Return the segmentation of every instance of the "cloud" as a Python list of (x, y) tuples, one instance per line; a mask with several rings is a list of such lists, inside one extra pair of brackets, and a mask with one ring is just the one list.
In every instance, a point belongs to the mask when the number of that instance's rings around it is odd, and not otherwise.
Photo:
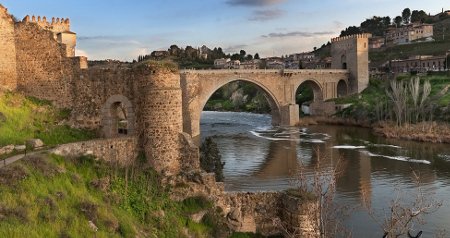
[(238, 6), (257, 7), (262, 7), (271, 5), (278, 4), (285, 1), (286, 0), (228, 0), (225, 2), (229, 5), (234, 6)]
[(273, 9), (271, 10), (258, 10), (254, 11), (252, 15), (249, 19), (251, 21), (267, 21), (275, 19), (282, 17), (285, 12), (279, 9)]
[(225, 48), (224, 49), (223, 51), (227, 53), (234, 53), (238, 52), (242, 49), (244, 49), (249, 46), (245, 44), (241, 44), (237, 45), (233, 45)]
[(327, 31), (319, 32), (308, 32), (296, 31), (292, 31), (294, 32), (280, 33), (270, 33), (267, 35), (262, 35), (263, 38), (277, 38), (294, 37), (298, 36), (303, 37), (307, 37), (324, 36), (334, 34), (334, 32)]

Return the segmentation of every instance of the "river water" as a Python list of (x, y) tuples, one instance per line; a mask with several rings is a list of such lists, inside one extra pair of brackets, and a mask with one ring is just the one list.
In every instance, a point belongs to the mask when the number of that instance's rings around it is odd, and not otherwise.
[[(414, 142), (384, 138), (373, 134), (370, 129), (354, 127), (321, 125), (302, 127), (271, 127), (271, 115), (231, 112), (202, 112), (201, 127), (202, 138), (212, 136), (218, 145), (224, 163), (225, 189), (229, 191), (280, 191), (294, 186), (297, 176), (297, 168), (303, 165), (303, 171), (312, 171), (319, 161), (322, 169), (334, 168), (340, 158), (347, 165), (337, 181), (336, 201), (341, 205), (351, 206), (351, 214), (345, 221), (346, 228), (352, 231), (352, 237), (382, 237), (382, 230), (373, 217), (381, 223), (392, 201), (398, 194), (406, 204), (411, 204), (418, 193), (418, 188), (413, 178), (415, 174), (420, 176), (422, 190), (427, 194), (427, 198), (442, 202), (442, 206), (436, 212), (425, 216), (426, 224), (414, 227), (415, 231), (423, 230), (423, 237), (432, 237), (442, 230), (446, 230), (445, 237), (450, 237), (450, 145)], [(368, 199), (374, 213), (371, 217), (362, 206), (363, 195)]]

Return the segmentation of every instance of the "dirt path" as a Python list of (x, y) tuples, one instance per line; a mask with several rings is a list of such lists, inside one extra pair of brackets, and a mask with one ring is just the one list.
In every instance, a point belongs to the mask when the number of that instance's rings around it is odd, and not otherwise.
[(0, 169), (9, 165), (17, 161), (22, 159), (27, 156), (31, 156), (40, 153), (45, 152), (45, 149), (44, 151), (40, 150), (41, 151), (36, 151), (24, 154), (19, 154), (5, 159), (0, 161)]

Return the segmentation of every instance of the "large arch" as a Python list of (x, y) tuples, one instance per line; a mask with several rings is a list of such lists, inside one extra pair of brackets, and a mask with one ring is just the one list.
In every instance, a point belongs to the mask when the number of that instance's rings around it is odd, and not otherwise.
[(105, 102), (101, 111), (102, 121), (102, 130), (103, 136), (108, 138), (121, 136), (124, 135), (133, 135), (135, 130), (135, 116), (132, 104), (128, 98), (122, 95), (114, 95), (110, 97)]
[(203, 110), (205, 106), (208, 101), (216, 91), (228, 84), (239, 81), (249, 82), (262, 91), (265, 97), (271, 108), (272, 122), (273, 125), (279, 125), (281, 121), (281, 113), (280, 106), (275, 97), (271, 91), (263, 85), (255, 81), (250, 79), (238, 78), (232, 78), (234, 79), (229, 79), (222, 83), (217, 85), (214, 87), (205, 92), (204, 93), (204, 94), (200, 96), (200, 115)]

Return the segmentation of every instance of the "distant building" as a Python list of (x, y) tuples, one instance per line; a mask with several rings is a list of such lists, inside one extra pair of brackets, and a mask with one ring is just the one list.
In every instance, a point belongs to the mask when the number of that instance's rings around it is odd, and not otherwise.
[(405, 60), (394, 60), (390, 61), (390, 68), (392, 72), (397, 73), (419, 72), (436, 71), (444, 71), (446, 66), (446, 55), (442, 56), (415, 56)]
[(384, 46), (385, 44), (385, 37), (375, 36), (370, 38), (369, 39), (369, 49), (378, 49)]
[(298, 53), (290, 55), (289, 57), (293, 59), (291, 60), (298, 61), (310, 61), (315, 59), (315, 54), (311, 52), (305, 52), (303, 53)]
[(285, 67), (285, 65), (283, 59), (279, 57), (271, 57), (266, 59), (266, 68), (269, 69), (284, 69)]
[(408, 44), (414, 41), (433, 37), (433, 24), (423, 24), (413, 23), (408, 25), (397, 28), (389, 28), (386, 33), (386, 44), (391, 45)]
[(151, 54), (152, 57), (159, 58), (163, 58), (169, 56), (169, 52), (168, 51), (164, 51), (163, 50), (159, 51), (153, 51)]
[(231, 60), (227, 62), (225, 66), (225, 68), (230, 69), (239, 69), (240, 67), (240, 61), (238, 60)]
[(257, 59), (253, 59), (253, 60), (241, 62), (240, 65), (240, 69), (259, 69), (261, 64), (261, 60)]
[(220, 59), (216, 59), (214, 62), (214, 68), (220, 69), (224, 69), (226, 66), (229, 61), (230, 63), (230, 59), (228, 58), (224, 59), (226, 58), (222, 58)]
[(299, 69), (300, 67), (300, 61), (298, 60), (295, 61), (291, 60), (287, 60), (283, 63), (285, 64), (284, 67), (286, 69)]

